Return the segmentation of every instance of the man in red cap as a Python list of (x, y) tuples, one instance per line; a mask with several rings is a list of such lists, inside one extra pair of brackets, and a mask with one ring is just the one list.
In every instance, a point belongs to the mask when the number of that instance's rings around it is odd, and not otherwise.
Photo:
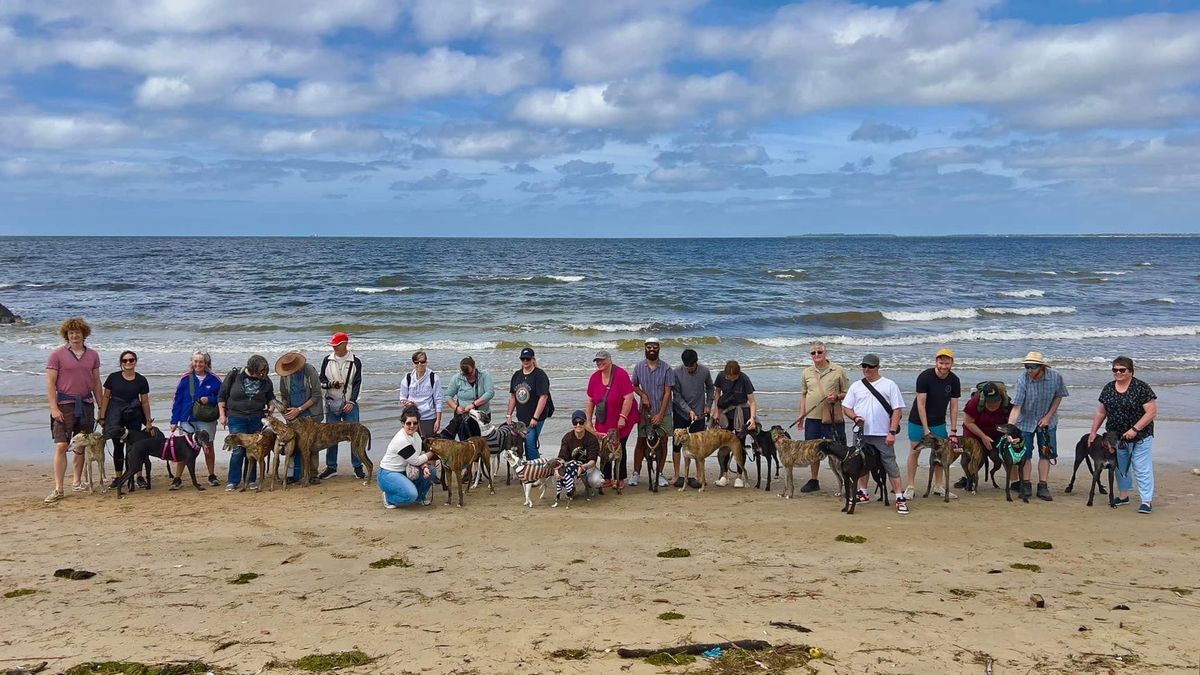
[[(324, 357), (320, 371), (320, 382), (324, 393), (327, 422), (360, 422), (360, 414), (358, 398), (361, 386), (362, 363), (349, 349), (349, 336), (343, 332), (337, 332), (331, 337), (332, 353)], [(335, 444), (326, 449), (326, 467), (319, 477), (325, 479), (337, 475), (338, 444)], [(361, 461), (352, 454), (351, 461), (355, 475), (361, 479), (366, 477)]]

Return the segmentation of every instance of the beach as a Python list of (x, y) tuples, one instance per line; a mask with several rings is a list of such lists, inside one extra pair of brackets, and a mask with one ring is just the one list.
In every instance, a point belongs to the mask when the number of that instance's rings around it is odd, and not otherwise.
[[(517, 485), (468, 493), (465, 508), (445, 507), (439, 490), (433, 506), (384, 510), (377, 490), (343, 474), (315, 487), (231, 494), (219, 490), (167, 492), (165, 479), (120, 501), (112, 494), (74, 494), (52, 507), (40, 502), (51, 486), (48, 461), (7, 462), (0, 473), (0, 531), (5, 542), (0, 590), (36, 590), (29, 596), (1, 599), (7, 624), (0, 654), (6, 665), (47, 660), (54, 673), (86, 660), (201, 661), (239, 673), (261, 673), (265, 664), (355, 648), (378, 660), (346, 672), (491, 673), (662, 672), (658, 667), (617, 657), (615, 649), (746, 639), (815, 646), (825, 654), (797, 672), (856, 673), (984, 672), (989, 658), (996, 673), (1194, 673), (1200, 658), (1193, 631), (1200, 596), (1192, 565), (1200, 539), (1199, 477), (1180, 464), (1159, 463), (1155, 514), (1140, 516), (1130, 508), (1085, 507), (1085, 487), (1063, 496), (1067, 466), (1051, 472), (1056, 501), (1006, 504), (1002, 492), (987, 485), (950, 503), (917, 497), (908, 517), (874, 502), (844, 516), (823, 471), (823, 492), (787, 500), (761, 490), (710, 487), (705, 493), (633, 488), (553, 510), (548, 499), (526, 510)], [(86, 581), (53, 578), (60, 567), (95, 571)], [(410, 566), (371, 569), (371, 561), (400, 556)], [(582, 662), (554, 658), (553, 651), (587, 649)], [(673, 546), (690, 550), (688, 558), (656, 557)], [(1023, 541), (1050, 541), (1052, 550), (1027, 550)], [(799, 623), (812, 633), (770, 626), (770, 622)], [(834, 541), (839, 534), (866, 537), (861, 544)], [(228, 583), (247, 572), (260, 575), (243, 585)], [(1027, 605), (1032, 593), (1045, 599), (1044, 609)], [(666, 611), (684, 615), (673, 622), (655, 618)], [(1038, 565), (1040, 572), (1012, 568), (1016, 563)]]

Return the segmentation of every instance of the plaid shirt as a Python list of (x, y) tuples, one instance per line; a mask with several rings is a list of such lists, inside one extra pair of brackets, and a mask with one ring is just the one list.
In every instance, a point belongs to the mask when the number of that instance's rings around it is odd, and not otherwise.
[[(1013, 405), (1022, 407), (1016, 425), (1024, 432), (1031, 433), (1036, 431), (1039, 422), (1049, 411), (1055, 397), (1067, 397), (1069, 393), (1060, 374), (1055, 370), (1045, 366), (1043, 376), (1037, 380), (1033, 380), (1026, 370), (1017, 380), (1014, 392), (1011, 398)], [(1050, 429), (1058, 426), (1057, 410), (1050, 423)]]
[(664, 361), (660, 359), (655, 369), (651, 370), (645, 360), (638, 363), (634, 370), (632, 382), (635, 387), (641, 387), (646, 393), (650, 401), (651, 415), (656, 414), (660, 411), (666, 388), (674, 385), (674, 373), (669, 365)]

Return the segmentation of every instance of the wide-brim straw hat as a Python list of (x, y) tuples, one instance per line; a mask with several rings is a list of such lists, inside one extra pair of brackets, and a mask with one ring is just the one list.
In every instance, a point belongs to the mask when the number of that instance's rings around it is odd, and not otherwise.
[(277, 360), (275, 366), (275, 371), (279, 376), (286, 377), (301, 371), (305, 366), (307, 362), (305, 356), (298, 352), (287, 352)]
[(1026, 356), (1023, 361), (1024, 364), (1035, 364), (1043, 366), (1048, 365), (1045, 360), (1041, 352), (1035, 351), (1031, 351)]

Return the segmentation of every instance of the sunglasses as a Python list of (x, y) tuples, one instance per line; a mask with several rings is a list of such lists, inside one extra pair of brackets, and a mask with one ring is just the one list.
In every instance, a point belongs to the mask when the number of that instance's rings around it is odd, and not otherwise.
[(861, 364), (861, 368), (864, 369), (875, 369), (879, 367), (880, 366), (874, 366), (865, 364)]
[(527, 361), (532, 361), (532, 357), (522, 357), (521, 356), (520, 361), (524, 362)]
[(419, 425), (419, 421), (413, 421), (409, 420), (411, 421), (406, 421), (404, 422), (404, 426), (417, 426)]
[(1114, 367), (1111, 369), (1113, 373), (1124, 373), (1128, 372), (1128, 369), (1123, 367)]
[(122, 358), (120, 363), (136, 363), (137, 359), (131, 358)]
[(1024, 367), (1027, 370), (1036, 370), (1042, 367), (1038, 364), (1025, 364)]
[(414, 360), (413, 363), (416, 364), (426, 364), (428, 360), (424, 359), (421, 359), (423, 360)]
[(818, 350), (814, 351), (810, 351), (810, 355), (820, 355), (826, 353), (822, 350)]
[(577, 420), (572, 422), (573, 427), (574, 426), (582, 426), (586, 424), (587, 423), (583, 420)]

